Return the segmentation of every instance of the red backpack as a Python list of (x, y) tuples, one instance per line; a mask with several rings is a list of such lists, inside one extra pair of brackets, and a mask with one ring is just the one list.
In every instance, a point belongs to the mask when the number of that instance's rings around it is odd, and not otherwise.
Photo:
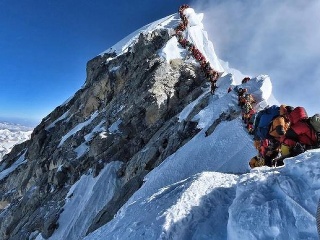
[(295, 124), (299, 121), (303, 119), (307, 119), (308, 117), (307, 113), (305, 109), (306, 108), (300, 107), (296, 107), (289, 115), (289, 117), (288, 115), (291, 125)]
[(315, 145), (316, 147), (318, 142), (317, 138), (317, 135), (313, 128), (312, 127), (308, 122), (309, 121), (299, 121), (299, 122), (293, 125), (292, 125), (291, 129), (298, 135), (298, 141), (302, 144), (315, 147)]

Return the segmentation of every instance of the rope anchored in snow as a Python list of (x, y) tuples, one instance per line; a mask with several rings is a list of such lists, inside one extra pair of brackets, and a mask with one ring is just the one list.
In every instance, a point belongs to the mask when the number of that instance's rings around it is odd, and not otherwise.
[(177, 36), (179, 44), (184, 48), (188, 50), (192, 55), (200, 64), (200, 66), (205, 75), (206, 78), (210, 81), (211, 85), (211, 93), (214, 94), (216, 87), (217, 89), (216, 83), (219, 77), (220, 77), (219, 72), (213, 69), (210, 65), (209, 61), (207, 61), (203, 54), (197, 49), (195, 45), (183, 37), (183, 33), (186, 29), (188, 25), (188, 20), (186, 16), (184, 14), (184, 10), (190, 7), (188, 6), (190, 5), (185, 4), (179, 7), (179, 14), (182, 21), (175, 29), (175, 35)]

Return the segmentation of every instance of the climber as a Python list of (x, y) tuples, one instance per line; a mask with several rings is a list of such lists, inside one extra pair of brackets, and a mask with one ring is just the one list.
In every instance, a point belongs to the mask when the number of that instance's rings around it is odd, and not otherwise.
[(177, 34), (177, 32), (183, 32), (186, 28), (186, 26), (182, 23), (180, 23), (176, 28), (175, 30)]
[(238, 106), (242, 107), (245, 103), (245, 98), (243, 97), (244, 95), (247, 91), (247, 89), (245, 88), (239, 88), (238, 90), (237, 88), (238, 98)]
[(282, 159), (289, 157), (295, 156), (307, 150), (320, 147), (319, 140), (319, 134), (318, 130), (320, 130), (320, 115), (316, 113), (313, 117), (308, 117), (303, 107), (296, 107), (289, 115), (290, 123), (291, 123), (290, 127), (287, 131), (285, 135), (281, 139), (281, 153), (283, 157)]
[(269, 130), (269, 136), (279, 143), (279, 150), (280, 154), (278, 156), (274, 156), (278, 158), (277, 159), (273, 159), (272, 162), (273, 165), (283, 165), (283, 161), (277, 161), (281, 158), (285, 158), (285, 157), (288, 153), (288, 148), (286, 144), (282, 143), (282, 140), (288, 129), (290, 125), (288, 114), (292, 113), (293, 107), (282, 105), (280, 107), (280, 115), (272, 120)]
[(243, 78), (244, 79), (240, 82), (243, 84), (246, 83), (251, 79), (248, 77), (247, 77)]
[(210, 63), (206, 61), (202, 61), (201, 63), (201, 67), (205, 73), (211, 70), (213, 68), (210, 67)]
[(266, 139), (264, 140), (254, 140), (254, 146), (258, 152), (258, 155), (262, 157), (265, 156), (267, 150), (268, 144), (268, 140)]
[(242, 119), (246, 125), (247, 124), (248, 124), (250, 119), (255, 112), (253, 105), (256, 102), (254, 98), (251, 94), (247, 93), (245, 93), (240, 96), (239, 97), (239, 103), (241, 107), (242, 111)]
[(251, 168), (260, 167), (265, 165), (264, 159), (262, 157), (258, 156), (254, 156), (249, 162), (250, 169)]
[(180, 6), (178, 11), (180, 15), (180, 19), (181, 18), (184, 16), (183, 11), (188, 8), (190, 8), (190, 6), (186, 4), (184, 4)]
[(289, 115), (294, 109), (294, 107), (290, 106), (288, 106), (283, 104), (281, 105), (280, 106), (280, 115), (287, 117), (288, 117), (288, 113)]
[(211, 94), (215, 94), (214, 93), (217, 87), (216, 82), (217, 81), (210, 81), (211, 83), (211, 91), (210, 89)]
[(257, 114), (255, 122), (253, 131), (254, 137), (254, 139), (262, 140), (265, 139), (270, 139), (269, 131), (269, 127), (273, 119), (280, 115), (280, 107), (276, 105), (272, 105), (274, 106), (267, 107), (263, 110), (259, 111), (259, 113)]
[(273, 139), (265, 139), (263, 140), (255, 140), (254, 143), (255, 148), (258, 150), (258, 155), (250, 160), (249, 164), (251, 168), (256, 167), (262, 166), (266, 166), (270, 167), (273, 165), (273, 161), (271, 161), (279, 155), (280, 147), (280, 143)]
[(180, 24), (175, 28), (175, 33), (172, 35), (175, 35), (177, 39), (179, 44), (184, 48), (188, 50), (191, 56), (192, 55), (199, 63), (201, 68), (204, 73), (206, 78), (211, 82), (211, 93), (214, 94), (215, 90), (217, 87), (216, 82), (220, 76), (218, 72), (211, 68), (205, 57), (196, 47), (196, 46), (187, 40), (183, 38), (183, 36), (182, 32), (185, 31), (188, 25), (188, 20), (186, 16), (184, 14), (184, 10), (190, 7), (188, 6), (190, 5), (185, 4), (181, 6), (180, 7), (178, 11), (182, 22), (178, 23)]
[(219, 73), (216, 71), (212, 70), (210, 76), (209, 75), (209, 80), (211, 83), (211, 94), (215, 94), (214, 93), (217, 87), (216, 82), (219, 77)]
[(187, 45), (187, 40), (183, 38), (179, 38), (178, 41), (180, 45), (181, 43), (181, 46), (185, 48)]
[(239, 94), (238, 101), (239, 99), (240, 106), (244, 106), (246, 103), (252, 105), (250, 104), (256, 103), (256, 102), (253, 96), (251, 95), (253, 94), (246, 93), (247, 91), (247, 89), (243, 89), (242, 91), (244, 92), (241, 94)]
[(194, 49), (192, 55), (193, 53), (194, 58), (198, 61), (200, 62), (204, 60), (205, 62), (206, 60), (204, 56), (203, 56), (201, 52), (197, 49)]
[(282, 115), (280, 115), (273, 119), (270, 125), (269, 131), (269, 135), (279, 142), (280, 142), (281, 137), (284, 136), (289, 127), (290, 123), (288, 119), (284, 116)]

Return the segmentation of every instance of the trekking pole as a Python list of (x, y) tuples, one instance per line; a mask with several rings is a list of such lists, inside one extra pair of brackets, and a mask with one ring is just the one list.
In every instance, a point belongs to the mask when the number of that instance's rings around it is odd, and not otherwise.
[(279, 151), (277, 157), (272, 160), (273, 164), (273, 177), (275, 174), (275, 170), (277, 166), (278, 161), (281, 156), (280, 152)]
[(276, 158), (272, 160), (273, 164), (273, 175), (272, 173), (274, 179), (275, 177), (275, 171), (277, 163), (277, 159)]

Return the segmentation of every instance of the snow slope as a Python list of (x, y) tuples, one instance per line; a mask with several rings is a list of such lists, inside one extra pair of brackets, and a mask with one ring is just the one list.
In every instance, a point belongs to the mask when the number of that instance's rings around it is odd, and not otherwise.
[[(109, 199), (106, 184), (111, 186), (109, 190), (113, 189), (112, 185), (116, 183), (115, 172), (120, 167), (120, 163), (109, 163), (95, 179), (90, 174), (80, 179), (70, 190), (63, 212), (58, 221), (60, 226), (50, 239), (85, 239), (89, 240), (102, 239), (185, 239), (318, 239), (315, 221), (316, 206), (320, 196), (320, 149), (308, 151), (296, 157), (287, 159), (284, 166), (276, 169), (265, 167), (250, 170), (248, 164), (249, 159), (256, 155), (251, 136), (247, 132), (240, 117), (219, 123), (213, 133), (206, 137), (205, 132), (221, 114), (239, 111), (236, 92), (227, 93), (227, 88), (231, 85), (239, 84), (225, 67), (223, 77), (218, 80), (219, 87), (207, 106), (198, 113), (194, 118), (201, 130), (197, 135), (146, 176), (142, 186), (118, 212), (110, 222), (85, 237), (87, 223)], [(267, 76), (262, 75), (252, 79), (240, 87), (246, 87), (260, 103), (260, 108), (273, 103), (271, 79)], [(202, 28), (200, 19), (197, 14), (193, 26), (189, 26), (186, 33), (212, 62), (216, 66), (222, 66), (212, 51), (213, 47)], [(171, 27), (176, 26), (178, 19), (176, 14), (140, 29), (113, 47), (119, 55), (131, 45), (141, 31), (149, 31), (153, 28), (161, 26)], [(186, 52), (181, 48), (173, 37), (159, 54), (166, 59), (179, 57), (184, 59)], [(203, 94), (194, 102), (189, 104), (179, 115), (179, 121), (185, 120), (197, 102), (208, 94), (209, 89), (205, 89)], [(39, 233), (37, 240), (42, 239)]]

